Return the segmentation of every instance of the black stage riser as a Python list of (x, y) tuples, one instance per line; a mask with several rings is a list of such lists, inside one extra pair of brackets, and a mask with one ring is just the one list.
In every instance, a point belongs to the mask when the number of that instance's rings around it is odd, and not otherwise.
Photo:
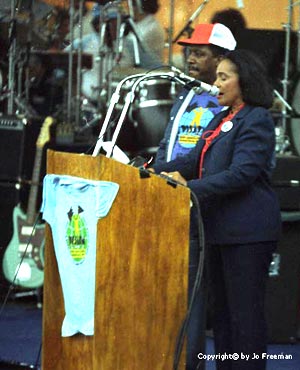
[(35, 365), (19, 364), (14, 362), (4, 361), (0, 360), (0, 370), (19, 370), (40, 369), (40, 367), (34, 366)]
[(269, 343), (294, 343), (297, 338), (297, 333), (299, 325), (300, 283), (300, 214), (297, 221), (283, 221), (283, 231), (279, 246), (274, 256), (275, 266), (270, 270), (274, 275), (269, 277), (267, 286), (266, 303), (266, 314), (269, 330)]

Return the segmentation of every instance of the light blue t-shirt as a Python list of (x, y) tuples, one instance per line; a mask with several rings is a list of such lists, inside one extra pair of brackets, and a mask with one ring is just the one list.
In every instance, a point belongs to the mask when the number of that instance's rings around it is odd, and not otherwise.
[(51, 227), (54, 245), (62, 287), (65, 307), (65, 316), (62, 327), (62, 336), (70, 336), (80, 332), (86, 335), (93, 335), (94, 331), (95, 272), (97, 221), (107, 215), (116, 197), (119, 187), (116, 183), (104, 181), (96, 181), (70, 176), (47, 175), (44, 179), (42, 209), (43, 219), (49, 223)]

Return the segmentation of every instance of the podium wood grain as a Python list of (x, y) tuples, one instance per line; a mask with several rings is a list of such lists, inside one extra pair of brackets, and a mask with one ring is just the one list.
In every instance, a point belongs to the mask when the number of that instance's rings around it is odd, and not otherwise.
[[(61, 337), (61, 326), (64, 316), (64, 305), (50, 227), (46, 227), (45, 272), (43, 319), (43, 339), (42, 370), (172, 370), (176, 339), (187, 309), (188, 245), (189, 216), (190, 198), (188, 189), (180, 186), (174, 188), (155, 175), (145, 179), (140, 178), (138, 169), (101, 156), (95, 157), (84, 155), (56, 152), (49, 150), (47, 154), (47, 173), (64, 174), (96, 180), (113, 181), (120, 185), (119, 193), (108, 215), (98, 221), (97, 234), (95, 323), (95, 334), (89, 337), (80, 334), (67, 338)], [(184, 352), (180, 369), (184, 369)]]

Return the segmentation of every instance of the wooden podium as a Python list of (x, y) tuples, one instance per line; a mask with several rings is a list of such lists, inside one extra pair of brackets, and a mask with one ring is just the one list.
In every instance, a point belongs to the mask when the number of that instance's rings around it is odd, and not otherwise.
[[(138, 169), (101, 156), (95, 157), (84, 155), (56, 152), (49, 150), (47, 154), (47, 173), (51, 174), (75, 176), (94, 180), (113, 181), (120, 185), (119, 192), (108, 215), (98, 221), (97, 230), (96, 284), (95, 313), (95, 332), (93, 336), (86, 336), (79, 334), (69, 337), (61, 337), (61, 327), (65, 312), (61, 286), (50, 227), (46, 224), (45, 268), (43, 318), (42, 370), (172, 370), (176, 340), (187, 310), (188, 250), (190, 191), (182, 186), (172, 187), (165, 180), (153, 174), (148, 178), (142, 178)], [(185, 369), (185, 350), (181, 357), (180, 369)]]

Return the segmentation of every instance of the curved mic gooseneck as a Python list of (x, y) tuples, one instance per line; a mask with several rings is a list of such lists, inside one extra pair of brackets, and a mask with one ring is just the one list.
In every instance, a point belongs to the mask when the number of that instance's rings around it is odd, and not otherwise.
[(112, 95), (104, 122), (100, 131), (96, 145), (92, 154), (92, 156), (97, 156), (103, 146), (105, 134), (109, 125), (112, 114), (115, 106), (118, 102), (120, 97), (120, 91), (124, 83), (130, 80), (135, 80), (130, 90), (125, 97), (125, 103), (121, 112), (110, 143), (110, 147), (106, 152), (106, 157), (111, 157), (119, 134), (129, 109), (135, 97), (135, 92), (138, 86), (142, 81), (160, 78), (161, 79), (168, 79), (176, 82), (184, 86), (189, 87), (194, 90), (197, 95), (204, 91), (209, 93), (210, 95), (215, 96), (219, 94), (219, 89), (215, 86), (200, 81), (188, 76), (178, 69), (172, 66), (170, 72), (159, 72), (155, 73), (151, 72), (132, 75), (127, 77), (120, 81)]

